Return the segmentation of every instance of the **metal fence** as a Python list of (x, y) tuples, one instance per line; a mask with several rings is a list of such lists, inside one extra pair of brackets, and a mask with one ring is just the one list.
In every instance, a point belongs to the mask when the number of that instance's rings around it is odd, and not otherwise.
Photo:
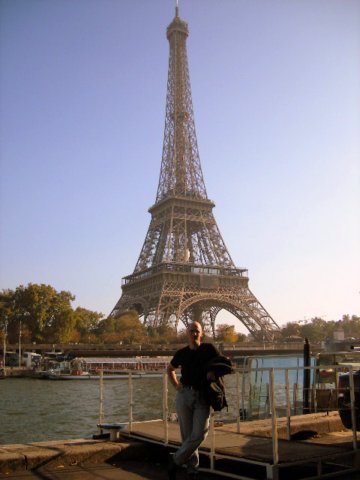
[[(351, 366), (334, 365), (326, 367), (332, 374), (331, 378), (325, 378), (326, 382), (321, 382), (319, 366), (280, 368), (261, 368), (254, 369), (236, 368), (234, 374), (225, 377), (226, 393), (229, 406), (227, 411), (211, 412), (209, 437), (210, 449), (202, 451), (209, 459), (209, 470), (233, 478), (252, 478), (220, 470), (217, 466), (218, 459), (230, 458), (234, 461), (253, 463), (252, 459), (224, 455), (218, 452), (217, 438), (215, 424), (221, 422), (234, 425), (236, 434), (247, 434), (251, 429), (251, 422), (257, 420), (267, 421), (269, 442), (271, 441), (272, 459), (263, 463), (267, 479), (275, 480), (280, 478), (280, 471), (297, 462), (281, 462), (279, 456), (279, 421), (283, 430), (285, 425), (286, 432), (280, 438), (291, 441), (294, 423), (297, 417), (306, 413), (328, 412), (340, 408), (341, 417), (349, 424), (352, 441), (352, 447), (346, 452), (333, 453), (329, 462), (328, 455), (319, 456), (316, 461), (316, 473), (303, 478), (321, 478), (329, 476), (329, 464), (336, 465), (336, 474), (354, 471), (358, 459), (357, 428), (360, 423), (358, 406), (360, 385), (354, 379), (356, 374)], [(161, 378), (162, 416), (163, 434), (154, 442), (169, 446), (173, 446), (169, 440), (169, 426), (176, 420), (169, 397), (175, 393), (169, 388), (167, 376), (165, 372)], [(130, 373), (128, 380), (128, 407), (126, 429), (128, 435), (133, 436), (134, 432), (133, 426), (137, 420), (134, 416), (134, 405), (136, 401), (134, 394), (134, 381)], [(104, 427), (103, 402), (104, 385), (101, 378), (100, 388), (99, 425)], [(303, 384), (304, 369), (309, 369), (311, 382), (308, 386)], [(339, 386), (339, 376), (347, 373), (347, 384)], [(123, 423), (114, 429), (116, 433), (124, 427)], [(305, 466), (308, 459), (297, 463)], [(309, 401), (304, 403), (304, 399)]]

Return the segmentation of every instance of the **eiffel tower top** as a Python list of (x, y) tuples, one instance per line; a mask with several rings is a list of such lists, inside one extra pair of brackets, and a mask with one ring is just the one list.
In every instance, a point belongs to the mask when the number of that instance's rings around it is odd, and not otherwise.
[(180, 19), (179, 12), (179, 4), (178, 0), (176, 0), (175, 15), (175, 16), (172, 22), (167, 29), (168, 37), (169, 39), (169, 29), (172, 27), (181, 31), (187, 36), (188, 36), (188, 26), (186, 22)]
[(176, 30), (182, 33), (187, 37), (189, 33), (187, 23), (181, 19), (180, 20), (179, 11), (179, 6), (177, 1), (175, 12), (175, 16), (172, 22), (168, 27), (167, 31), (167, 35), (168, 39), (170, 35), (171, 34)]
[(175, 17), (167, 28), (167, 36), (170, 46), (165, 125), (161, 168), (156, 199), (157, 203), (169, 196), (200, 198), (198, 199), (207, 199), (206, 189), (201, 168), (196, 135), (186, 47), (186, 40), (189, 34), (188, 24), (179, 17), (179, 9), (177, 1)]

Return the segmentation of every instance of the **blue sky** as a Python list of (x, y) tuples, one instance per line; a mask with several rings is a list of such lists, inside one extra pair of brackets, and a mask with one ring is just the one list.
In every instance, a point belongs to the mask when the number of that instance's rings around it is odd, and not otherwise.
[[(214, 215), (236, 266), (249, 268), (250, 288), (278, 324), (321, 316), (327, 320), (339, 320), (343, 314), (360, 314), (360, 3), (356, 0), (180, 0), (180, 16), (189, 23), (190, 35), (187, 43), (198, 143), (208, 197), (215, 201)], [(0, 0), (0, 158), (1, 162), (0, 199), (0, 288), (14, 288), (28, 282), (49, 284), (58, 290), (70, 290), (76, 297), (75, 305), (109, 314), (120, 295), (121, 278), (134, 270), (151, 219), (147, 210), (155, 201), (162, 151), (169, 47), (165, 32), (174, 15), (176, 0)], [(225, 314), (220, 320), (232, 323)]]

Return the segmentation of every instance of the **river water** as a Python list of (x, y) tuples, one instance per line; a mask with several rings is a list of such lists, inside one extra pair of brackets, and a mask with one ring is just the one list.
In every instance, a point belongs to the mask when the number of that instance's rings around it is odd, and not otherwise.
[[(21, 378), (8, 378), (0, 381), (0, 444), (26, 443), (40, 441), (79, 438), (90, 438), (98, 432), (100, 386), (98, 380), (79, 380), (57, 381)], [(133, 378), (133, 420), (138, 421), (162, 418), (162, 377), (157, 378)], [(104, 419), (105, 423), (118, 422), (128, 422), (129, 403), (128, 388), (128, 379), (104, 380), (103, 403)], [(229, 412), (221, 412), (221, 415), (236, 418), (238, 405), (236, 399), (239, 388), (239, 379), (234, 374), (224, 378), (229, 406)], [(258, 360), (254, 363), (258, 368), (299, 366), (299, 358), (276, 358), (264, 357), (266, 361)], [(276, 394), (281, 400), (284, 390), (284, 373), (280, 369), (276, 374)], [(174, 398), (175, 394), (174, 389), (169, 384), (169, 412), (175, 412)], [(290, 383), (301, 383), (298, 372), (296, 369), (290, 373)], [(260, 372), (262, 387), (268, 382), (266, 372)]]
[[(6, 444), (77, 438), (89, 438), (94, 434), (98, 433), (100, 394), (99, 382), (95, 380), (80, 380), (58, 381), (18, 378), (0, 380), (0, 443)], [(162, 378), (157, 378), (133, 379), (133, 396), (134, 400), (133, 415), (134, 420), (144, 420), (153, 418), (162, 418)], [(113, 422), (128, 422), (128, 383), (127, 379), (114, 380), (104, 380), (103, 405), (104, 421), (108, 423)], [(170, 391), (169, 406), (173, 401), (173, 392)]]

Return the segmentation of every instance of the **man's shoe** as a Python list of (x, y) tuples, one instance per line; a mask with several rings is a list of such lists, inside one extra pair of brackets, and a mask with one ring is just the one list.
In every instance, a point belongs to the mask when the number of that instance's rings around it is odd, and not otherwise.
[(177, 466), (173, 458), (173, 454), (169, 454), (168, 459), (168, 466), (167, 471), (168, 469), (168, 479), (171, 480), (176, 480), (176, 474)]

